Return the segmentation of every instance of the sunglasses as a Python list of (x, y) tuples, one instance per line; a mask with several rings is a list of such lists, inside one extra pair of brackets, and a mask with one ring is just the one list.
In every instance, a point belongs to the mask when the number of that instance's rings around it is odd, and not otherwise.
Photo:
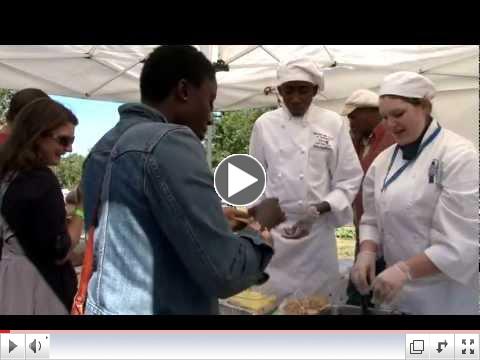
[(54, 140), (60, 145), (64, 147), (68, 147), (72, 145), (75, 139), (75, 137), (65, 136), (55, 136), (51, 135), (50, 137)]

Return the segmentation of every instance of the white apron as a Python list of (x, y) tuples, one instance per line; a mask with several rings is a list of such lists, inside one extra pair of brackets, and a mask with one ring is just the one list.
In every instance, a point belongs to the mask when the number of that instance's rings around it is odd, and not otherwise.
[[(337, 113), (311, 106), (303, 118), (292, 118), (287, 110), (279, 109), (262, 115), (255, 123), (250, 144), (250, 154), (256, 157), (265, 167), (267, 175), (267, 183), (264, 197), (277, 197), (288, 221), (272, 231), (275, 253), (266, 271), (270, 276), (269, 282), (260, 287), (261, 291), (274, 294), (281, 299), (290, 295), (302, 296), (317, 293), (325, 295), (333, 294), (338, 286), (339, 272), (335, 234), (335, 227), (353, 223), (351, 204), (359, 188), (363, 173), (349, 135), (348, 126)], [(306, 210), (309, 205), (322, 202), (328, 201), (333, 211), (322, 215), (314, 225), (309, 236), (301, 239), (286, 239), (281, 236), (282, 226), (292, 226)]]

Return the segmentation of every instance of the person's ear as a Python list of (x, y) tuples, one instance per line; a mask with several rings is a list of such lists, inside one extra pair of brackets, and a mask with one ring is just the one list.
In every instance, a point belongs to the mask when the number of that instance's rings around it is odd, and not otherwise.
[(188, 100), (189, 94), (189, 88), (188, 83), (185, 79), (181, 79), (177, 84), (175, 88), (175, 98), (176, 98), (180, 101), (185, 102)]
[(431, 114), (432, 110), (432, 105), (429, 99), (423, 99), (421, 105), (423, 109), (424, 109), (427, 114)]
[(318, 91), (318, 87), (319, 89), (318, 85), (315, 85), (313, 88), (313, 96), (316, 96)]
[(284, 97), (283, 90), (283, 89), (282, 85), (281, 85), (277, 87), (277, 90), (279, 94), (283, 97)]

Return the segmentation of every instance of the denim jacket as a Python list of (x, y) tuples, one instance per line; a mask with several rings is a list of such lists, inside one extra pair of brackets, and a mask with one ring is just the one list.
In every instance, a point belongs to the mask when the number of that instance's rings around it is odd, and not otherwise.
[[(203, 147), (198, 139), (188, 127), (167, 123), (159, 112), (142, 104), (125, 104), (119, 110), (121, 117), (119, 124), (103, 137), (95, 147), (96, 156), (90, 156), (85, 167), (83, 185), (90, 200), (85, 209), (89, 220), (95, 204), (92, 194), (97, 180), (104, 174), (94, 246), (94, 271), (88, 287), (87, 314), (218, 314), (218, 298), (224, 298), (266, 281), (269, 277), (264, 271), (273, 254), (272, 249), (264, 243), (256, 232), (247, 229), (236, 234), (232, 233), (222, 211), (220, 200), (214, 190), (212, 174), (208, 167)], [(111, 148), (110, 157), (105, 156)]]

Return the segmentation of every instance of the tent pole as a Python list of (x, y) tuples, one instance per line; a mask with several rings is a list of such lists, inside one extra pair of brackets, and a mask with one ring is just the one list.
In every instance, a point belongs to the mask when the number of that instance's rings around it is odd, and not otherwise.
[(267, 49), (262, 45), (259, 47), (271, 57), (279, 63), (280, 61), (280, 59), (276, 56), (271, 51)]
[[(206, 148), (206, 155), (208, 164), (210, 169), (214, 168), (213, 167), (212, 160), (212, 149), (213, 135), (215, 123), (213, 121), (213, 125), (208, 126), (205, 142)], [(212, 63), (217, 61), (218, 53), (218, 47), (215, 45), (199, 45), (200, 50)], [(213, 117), (213, 113), (211, 116)]]
[(212, 156), (213, 138), (215, 124), (213, 121), (213, 125), (209, 126), (208, 126), (207, 130), (206, 143), (206, 155), (208, 164), (210, 169), (212, 170), (213, 168)]
[(124, 74), (142, 62), (145, 59), (140, 59), (134, 63), (130, 66), (117, 73), (116, 75), (104, 82), (99, 85), (91, 90), (86, 92), (84, 96), (89, 97), (96, 92)]
[(262, 46), (258, 45), (253, 45), (242, 51), (236, 54), (230, 58), (226, 60), (225, 61), (226, 64), (229, 64), (244, 56), (248, 54), (254, 50)]
[[(117, 72), (124, 71), (124, 69), (117, 65), (113, 64), (104, 63), (104, 62), (94, 57), (90, 57), (89, 60), (94, 62), (105, 67), (105, 68), (115, 71), (113, 72)], [(127, 72), (123, 74), (123, 75), (132, 79), (137, 82), (139, 79), (139, 78)]]

